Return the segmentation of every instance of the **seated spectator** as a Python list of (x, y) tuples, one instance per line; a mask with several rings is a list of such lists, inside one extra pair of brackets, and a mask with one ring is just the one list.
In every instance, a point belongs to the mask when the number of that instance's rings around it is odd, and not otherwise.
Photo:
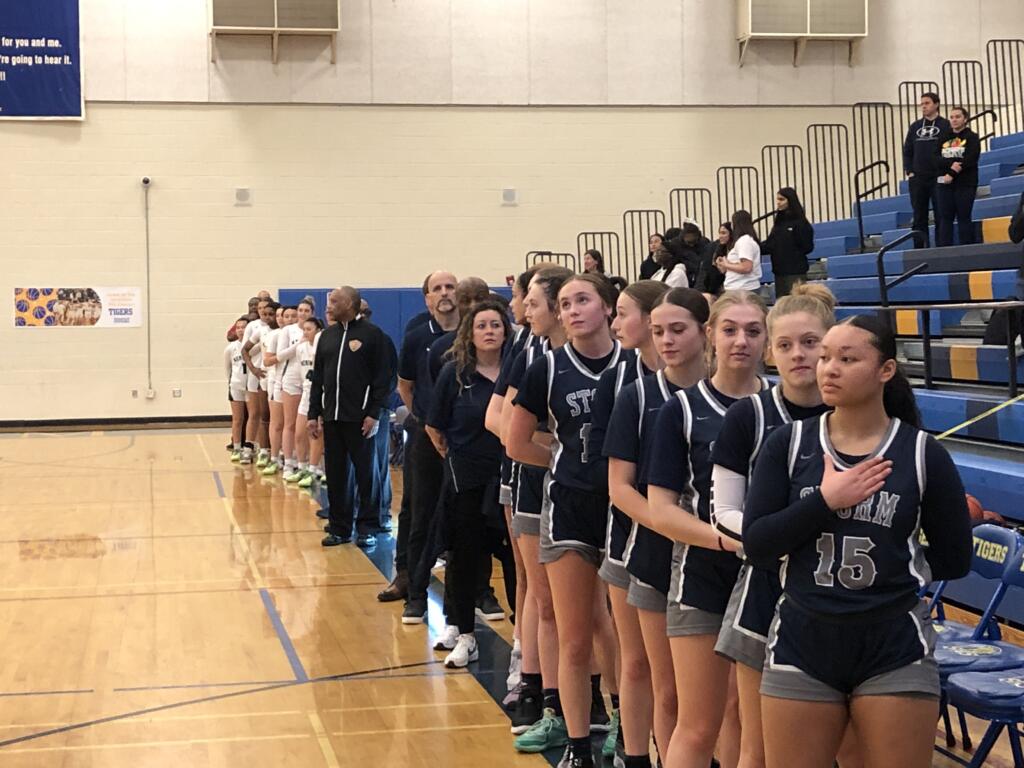
[(712, 246), (709, 240), (705, 237), (696, 223), (688, 221), (683, 225), (678, 248), (678, 253), (686, 269), (688, 279), (691, 286), (695, 285), (701, 265)]
[(589, 249), (584, 253), (583, 260), (584, 273), (591, 273), (605, 275), (604, 259), (600, 251), (596, 249)]
[(940, 247), (954, 245), (953, 227), (955, 218), (958, 224), (959, 244), (964, 245), (973, 244), (975, 240), (972, 213), (978, 185), (978, 161), (980, 153), (980, 140), (977, 134), (968, 127), (969, 114), (964, 107), (954, 107), (949, 114), (950, 129), (940, 138), (938, 149), (939, 155), (938, 162), (939, 174), (936, 192), (937, 200), (936, 223), (936, 244)]
[(774, 224), (769, 236), (761, 245), (761, 254), (770, 255), (775, 279), (775, 289), (777, 298), (789, 295), (796, 284), (807, 280), (808, 266), (808, 255), (814, 250), (814, 231), (805, 214), (804, 209), (795, 190), (788, 186), (777, 190)]
[(652, 233), (649, 237), (649, 252), (645, 260), (641, 263), (639, 273), (641, 279), (650, 279), (659, 268), (659, 266), (655, 260), (654, 255), (662, 246), (664, 242), (664, 238), (662, 234), (658, 233)]
[(690, 287), (685, 265), (680, 258), (664, 247), (654, 254), (659, 270), (653, 274), (650, 279), (662, 282), (672, 287)]
[(717, 266), (718, 259), (724, 259), (732, 248), (733, 243), (731, 222), (724, 222), (719, 227), (717, 241), (713, 246), (709, 247), (701, 263), (694, 288), (704, 294), (705, 297), (710, 305), (723, 290), (724, 274)]

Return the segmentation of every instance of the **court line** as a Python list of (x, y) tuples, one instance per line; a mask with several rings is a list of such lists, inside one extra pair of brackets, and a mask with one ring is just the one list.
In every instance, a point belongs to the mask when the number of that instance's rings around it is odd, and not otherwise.
[(69, 695), (90, 693), (94, 693), (96, 689), (70, 689), (68, 690), (36, 691), (18, 692), (0, 692), (0, 698), (37, 696), (60, 695)]
[(395, 733), (420, 733), (444, 731), (476, 730), (500, 728), (508, 729), (508, 721), (503, 722), (484, 724), (471, 724), (457, 725), (449, 724), (412, 728), (393, 728), (358, 731), (333, 731), (331, 735), (344, 737), (388, 734)]
[(312, 711), (307, 713), (309, 721), (311, 725), (328, 768), (341, 768), (325, 727), (318, 713)]
[(218, 471), (214, 470), (212, 472), (216, 487), (220, 498), (225, 498), (226, 494)]
[(196, 438), (199, 442), (199, 446), (202, 450), (203, 454), (206, 458), (206, 463), (213, 467), (213, 459), (210, 458), (210, 452), (206, 450), (206, 445), (203, 441), (202, 435), (196, 433)]
[(291, 639), (285, 627), (271, 595), (266, 588), (261, 588), (259, 592), (261, 599), (275, 631), (289, 662), (297, 681), (304, 682), (309, 680), (309, 676), (304, 668)]
[(278, 734), (249, 735), (221, 737), (195, 738), (171, 740), (69, 745), (46, 747), (36, 747), (8, 750), (7, 754), (24, 754), (58, 752), (93, 751), (109, 749), (136, 749), (182, 745), (245, 742), (293, 739), (309, 739), (310, 733), (302, 734)]
[(16, 744), (109, 723), (158, 712), (168, 711), (192, 705), (237, 698), (251, 694), (323, 682), (342, 682), (348, 680), (359, 680), (360, 676), (396, 670), (437, 665), (441, 662), (435, 659), (426, 661), (315, 678), (304, 681), (290, 681), (279, 684), (262, 686), (239, 691), (233, 691), (144, 708), (123, 713), (96, 718), (6, 739), (0, 740), (0, 749)]
[(115, 692), (133, 692), (163, 690), (173, 690), (207, 688), (224, 687), (236, 687), (249, 686), (270, 685), (294, 682), (290, 679), (283, 680), (267, 680), (232, 682), (156, 685), (148, 686), (116, 687), (112, 689)]
[[(144, 597), (183, 595), (204, 595), (239, 592), (252, 592), (252, 587), (243, 587), (211, 589), (189, 589), (136, 592), (118, 592), (87, 594), (47, 595), (0, 597), (0, 603), (69, 600), (79, 600), (109, 598)], [(383, 583), (379, 580), (368, 582), (330, 583), (320, 584), (269, 584), (266, 588), (278, 590), (295, 589), (315, 589), (365, 587), (378, 587)], [(65, 587), (41, 588), (30, 588), (33, 589), (65, 589)], [(217, 581), (232, 581), (232, 578)], [(67, 590), (75, 587), (66, 587)], [(13, 590), (19, 588), (7, 588)], [(181, 582), (186, 584), (191, 582)]]

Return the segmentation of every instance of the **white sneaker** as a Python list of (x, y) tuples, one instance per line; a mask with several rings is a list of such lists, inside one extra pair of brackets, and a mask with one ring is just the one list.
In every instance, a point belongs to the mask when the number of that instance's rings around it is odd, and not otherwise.
[(434, 651), (451, 651), (456, 647), (459, 636), (459, 631), (457, 626), (451, 625), (445, 625), (443, 632), (439, 636), (434, 645)]
[(521, 683), (521, 668), (522, 656), (521, 649), (518, 639), (514, 644), (510, 657), (509, 671), (506, 682), (508, 692), (514, 689)]
[(447, 668), (464, 668), (471, 662), (477, 661), (479, 657), (479, 652), (477, 642), (474, 635), (470, 634), (460, 634), (454, 649), (445, 659), (444, 663)]

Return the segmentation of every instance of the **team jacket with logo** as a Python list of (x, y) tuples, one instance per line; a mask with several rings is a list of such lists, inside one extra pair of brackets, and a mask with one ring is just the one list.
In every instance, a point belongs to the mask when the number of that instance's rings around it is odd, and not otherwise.
[(394, 373), (390, 352), (391, 347), (380, 328), (366, 320), (356, 319), (345, 324), (339, 323), (329, 327), (321, 333), (315, 356), (308, 417), (312, 420), (321, 417), (326, 421), (361, 422), (368, 414), (377, 419), (389, 395), (389, 386)]

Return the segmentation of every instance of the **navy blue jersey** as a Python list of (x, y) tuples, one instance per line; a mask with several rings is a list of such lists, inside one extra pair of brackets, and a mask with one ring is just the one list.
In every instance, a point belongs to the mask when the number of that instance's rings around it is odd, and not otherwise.
[(451, 359), (448, 354), (455, 342), (457, 331), (450, 331), (433, 340), (427, 353), (428, 361), (428, 371), (432, 382), (437, 380), (441, 370), (446, 363)]
[(547, 418), (555, 440), (551, 470), (553, 479), (562, 485), (593, 493), (596, 489), (589, 440), (591, 427), (592, 407), (601, 374), (618, 363), (621, 351), (619, 343), (615, 342), (611, 354), (598, 360), (586, 358), (575, 352), (570, 343), (546, 353), (529, 367), (516, 396), (515, 404), (526, 408), (540, 421)]
[[(680, 506), (706, 523), (711, 523), (710, 499), (712, 469), (711, 452), (722, 426), (727, 409), (737, 401), (716, 390), (707, 378), (692, 387), (679, 391), (662, 406), (657, 418), (647, 480), (649, 485), (670, 489), (680, 494)], [(736, 579), (741, 563), (734, 553), (681, 544), (679, 589), (670, 598), (686, 605), (721, 614)], [(714, 589), (702, 587), (701, 580), (714, 583)], [(721, 600), (722, 587), (726, 585), (725, 600)], [(713, 599), (705, 602), (704, 597), (713, 593)], [(687, 578), (690, 573), (699, 575), (697, 579)]]
[(406, 334), (402, 342), (398, 366), (398, 376), (403, 379), (414, 382), (412, 409), (413, 415), (421, 421), (425, 419), (430, 406), (433, 383), (433, 378), (429, 372), (428, 350), (433, 342), (446, 333), (431, 317), (426, 322), (416, 326)]
[[(662, 405), (680, 388), (667, 379), (663, 371), (645, 376), (624, 390), (617, 399), (609, 427), (604, 450), (605, 455), (635, 464), (635, 488), (646, 497), (649, 459), (658, 413)], [(638, 579), (666, 594), (668, 590), (672, 549), (672, 541), (644, 526), (633, 523), (622, 558), (628, 571)]]
[[(520, 355), (526, 348), (543, 347), (546, 351), (547, 338), (534, 336), (525, 325), (517, 331), (513, 338), (511, 344), (507, 344), (503, 350), (503, 355), (500, 373), (495, 385), (494, 394), (504, 397), (510, 384), (513, 370)], [(520, 366), (518, 377), (512, 386), (518, 387), (524, 368)]]
[(500, 439), (484, 427), (485, 414), (493, 392), (494, 382), (477, 372), (462, 374), (461, 379), (456, 375), (456, 363), (452, 361), (444, 366), (435, 385), (433, 401), (426, 421), (427, 425), (441, 431), (445, 436), (448, 449), (448, 461), (455, 483), (456, 491), (485, 484), (497, 476), (501, 457)]
[[(874, 453), (860, 457), (845, 456), (834, 449), (828, 435), (828, 413), (779, 428), (767, 440), (756, 465), (744, 515), (744, 543), (750, 556), (787, 556), (781, 577), (787, 598), (806, 611), (826, 615), (881, 615), (906, 611), (915, 603), (917, 590), (931, 581), (931, 564), (942, 578), (956, 578), (970, 566), (971, 537), (964, 494), (955, 465), (942, 447), (927, 434), (894, 418), (886, 435)], [(826, 454), (840, 472), (877, 455), (894, 462), (882, 489), (854, 507), (831, 511), (819, 491)], [(927, 558), (921, 540), (922, 529), (930, 542)]]

